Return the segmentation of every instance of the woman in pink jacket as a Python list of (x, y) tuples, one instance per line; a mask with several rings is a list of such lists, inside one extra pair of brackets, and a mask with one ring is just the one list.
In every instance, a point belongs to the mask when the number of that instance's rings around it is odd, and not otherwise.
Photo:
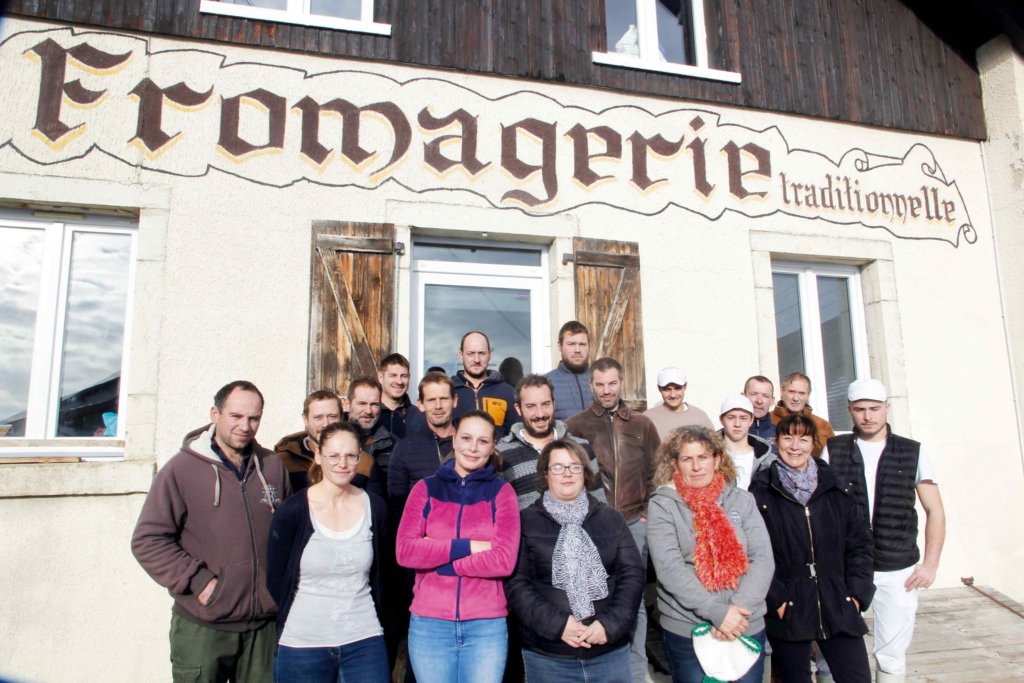
[(455, 458), (442, 465), (434, 475), (417, 483), (410, 493), (397, 534), (397, 562), (416, 571), (409, 637), (409, 654), (416, 679), (430, 683), (501, 683), (507, 654), (506, 602), (502, 579), (512, 574), (517, 559), (520, 527), (516, 492), (495, 473), (495, 423), (487, 413), (472, 410), (461, 417), (453, 443)]

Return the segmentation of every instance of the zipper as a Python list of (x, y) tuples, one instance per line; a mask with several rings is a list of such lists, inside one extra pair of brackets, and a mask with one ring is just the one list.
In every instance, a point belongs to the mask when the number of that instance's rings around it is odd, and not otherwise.
[[(456, 535), (457, 539), (461, 538), (461, 524), (464, 507), (465, 488), (466, 484), (466, 477), (460, 479), (460, 485), (462, 489), (460, 496), (460, 506), (457, 518)], [(462, 576), (457, 576), (457, 586), (455, 608), (455, 622), (460, 621), (461, 586), (462, 582)]]
[(258, 562), (255, 533), (251, 512), (247, 495), (245, 481), (241, 480), (240, 486), (245, 513), (249, 531), (251, 545), (252, 559), (251, 603), (250, 610), (250, 622), (255, 622), (257, 605), (258, 581), (258, 572), (257, 568)]
[(577, 387), (580, 402), (581, 410), (586, 409), (586, 405), (582, 391), (582, 387), (580, 383), (580, 378), (578, 374), (574, 373), (570, 369), (570, 372), (573, 376), (575, 380)]
[(816, 561), (814, 547), (814, 540), (811, 521), (811, 514), (809, 506), (804, 506), (805, 514), (810, 541), (811, 563), (809, 566), (811, 577), (814, 581), (819, 620), (819, 625), (823, 638), (828, 638), (823, 622), (823, 617), (820, 593), (820, 585), (816, 570)]
[(618, 442), (615, 434), (614, 425), (614, 413), (609, 411), (611, 436), (611, 440), (613, 448), (613, 456), (614, 464), (613, 468), (615, 482), (614, 495), (615, 510), (621, 510), (619, 503), (619, 486), (620, 482), (619, 475), (619, 461)]

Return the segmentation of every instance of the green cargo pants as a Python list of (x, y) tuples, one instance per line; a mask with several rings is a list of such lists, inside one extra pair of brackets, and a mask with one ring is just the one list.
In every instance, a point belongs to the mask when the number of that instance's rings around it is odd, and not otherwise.
[(272, 620), (253, 630), (242, 632), (221, 631), (194, 623), (172, 613), (170, 632), (170, 653), (173, 683), (273, 683), (273, 665), (276, 646), (275, 624)]

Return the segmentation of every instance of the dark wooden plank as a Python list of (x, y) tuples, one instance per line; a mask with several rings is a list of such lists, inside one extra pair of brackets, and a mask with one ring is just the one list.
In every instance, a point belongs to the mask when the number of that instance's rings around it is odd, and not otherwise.
[(375, 60), (385, 60), (614, 89), (693, 102), (713, 102), (908, 130), (985, 139), (979, 79), (973, 56), (987, 16), (1013, 4), (1000, 0), (963, 19), (972, 21), (964, 32), (949, 12), (921, 0), (704, 0), (712, 65), (741, 72), (742, 85), (592, 64), (591, 51), (605, 51), (604, 0), (430, 0), (377, 0), (374, 18), (392, 24), (392, 37), (199, 14), (199, 0), (13, 0), (6, 5), (8, 14), (123, 30), (149, 32), (185, 38)]

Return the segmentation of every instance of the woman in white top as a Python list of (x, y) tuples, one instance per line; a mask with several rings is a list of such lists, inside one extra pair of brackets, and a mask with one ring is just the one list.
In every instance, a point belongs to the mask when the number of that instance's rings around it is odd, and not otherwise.
[(275, 665), (275, 680), (279, 683), (384, 683), (391, 680), (379, 614), (380, 572), (380, 542), (384, 537), (385, 501), (352, 485), (360, 455), (359, 437), (352, 424), (340, 422), (326, 426), (320, 435), (310, 473), (311, 486), (287, 499), (273, 518), (268, 547), (267, 587), (278, 605), (278, 647)]

